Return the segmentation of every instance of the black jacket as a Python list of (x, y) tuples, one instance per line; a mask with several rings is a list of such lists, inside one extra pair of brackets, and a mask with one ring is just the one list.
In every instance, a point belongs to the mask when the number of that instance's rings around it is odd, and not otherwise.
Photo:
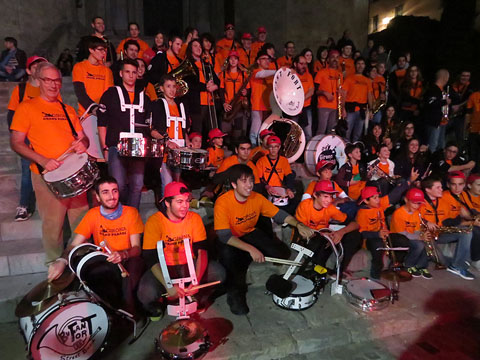
[(424, 96), (424, 109), (423, 107), (425, 124), (435, 127), (439, 127), (443, 115), (442, 111), (442, 107), (448, 103), (442, 97), (442, 91), (437, 85), (433, 84), (426, 92)]
[[(348, 195), (348, 184), (352, 179), (352, 165), (350, 162), (346, 162), (339, 170), (336, 176), (335, 177), (335, 181)], [(367, 171), (366, 166), (366, 165), (362, 163), (358, 163), (359, 165), (359, 173), (361, 177), (362, 180), (366, 180)]]
[[(26, 65), (27, 59), (26, 53), (22, 50), (17, 48), (16, 51), (15, 57), (16, 59), (18, 64), (17, 69), (26, 69)], [(5, 49), (1, 54), (0, 62), (7, 56), (10, 50), (6, 49)]]

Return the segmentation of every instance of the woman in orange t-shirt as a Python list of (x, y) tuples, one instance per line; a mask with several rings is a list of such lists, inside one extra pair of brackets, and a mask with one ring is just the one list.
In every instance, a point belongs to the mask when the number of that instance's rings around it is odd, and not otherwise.
[(402, 121), (412, 121), (417, 124), (420, 113), (420, 105), (423, 100), (423, 95), (424, 91), (423, 80), (420, 70), (417, 65), (412, 65), (407, 69), (405, 77), (400, 87), (399, 106), (399, 116)]
[(317, 58), (314, 63), (313, 70), (314, 74), (311, 75), (316, 75), (317, 72), (328, 67), (327, 60), (329, 53), (329, 49), (325, 46), (320, 46), (317, 51), (316, 58)]

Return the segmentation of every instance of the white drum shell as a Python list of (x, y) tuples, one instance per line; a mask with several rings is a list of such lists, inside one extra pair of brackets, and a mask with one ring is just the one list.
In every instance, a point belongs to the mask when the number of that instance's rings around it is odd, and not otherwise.
[(103, 308), (97, 304), (92, 302), (87, 294), (82, 291), (60, 294), (59, 300), (43, 312), (36, 315), (20, 318), (19, 324), (26, 341), (29, 354), (34, 360), (45, 359), (49, 360), (76, 359), (89, 359), (93, 354), (102, 349), (109, 332), (110, 323), (107, 314)]
[(314, 175), (316, 175), (315, 168), (319, 160), (336, 160), (339, 168), (346, 162), (345, 145), (346, 145), (344, 139), (336, 135), (315, 135), (308, 143), (306, 147), (304, 156), (307, 169)]
[[(302, 128), (294, 121), (290, 119), (285, 119), (281, 118), (269, 123), (263, 122), (260, 128), (259, 133), (266, 129), (272, 129), (274, 122), (282, 122), (298, 127), (299, 132), (301, 132), (298, 141), (300, 142), (298, 150), (291, 156), (287, 158), (289, 163), (293, 163), (303, 154), (306, 145), (306, 141), (305, 134)], [(282, 149), (285, 139), (281, 139), (282, 141)], [(258, 138), (258, 143), (260, 143), (260, 138)]]
[(378, 299), (374, 299), (370, 291), (380, 289), (389, 289), (381, 283), (371, 279), (365, 278), (358, 279), (350, 280), (345, 286), (345, 291), (344, 293), (349, 303), (365, 312), (376, 311), (386, 308), (389, 304), (391, 299), (390, 295)]
[(273, 295), (273, 302), (280, 307), (285, 309), (298, 311), (308, 309), (316, 303), (317, 299), (317, 293), (314, 284), (311, 280), (307, 279), (300, 275), (295, 275), (292, 281), (296, 286), (290, 295), (285, 298), (281, 298), (274, 294)]
[(276, 193), (280, 195), (270, 195), (268, 196), (268, 200), (274, 204), (276, 206), (284, 206), (288, 205), (289, 201), (289, 197), (286, 193), (286, 189), (282, 187), (273, 187), (273, 188), (276, 192)]

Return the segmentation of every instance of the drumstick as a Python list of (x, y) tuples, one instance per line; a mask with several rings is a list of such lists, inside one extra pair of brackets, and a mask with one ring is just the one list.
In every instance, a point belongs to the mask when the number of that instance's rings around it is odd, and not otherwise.
[[(117, 263), (117, 265), (121, 272), (121, 276), (124, 278), (128, 276), (129, 276), (129, 272), (126, 269), (121, 263)], [(102, 241), (100, 244), (100, 245), (108, 254), (112, 254), (112, 252), (105, 242), (106, 241)]]
[[(189, 291), (198, 290), (207, 287), (219, 284), (221, 282), (220, 280), (212, 282), (203, 284), (202, 284), (194, 286), (190, 289), (188, 289)], [(162, 294), (162, 296), (166, 296), (170, 295), (167, 293), (169, 292)]]
[(282, 264), (286, 265), (301, 266), (302, 264), (298, 262), (278, 258), (268, 257), (264, 257), (265, 261), (269, 262)]
[[(74, 146), (71, 146), (63, 153), (57, 158), (55, 160), (59, 162), (63, 161), (73, 150)], [(46, 174), (49, 171), (45, 169), (44, 171), (43, 169), (42, 175)]]

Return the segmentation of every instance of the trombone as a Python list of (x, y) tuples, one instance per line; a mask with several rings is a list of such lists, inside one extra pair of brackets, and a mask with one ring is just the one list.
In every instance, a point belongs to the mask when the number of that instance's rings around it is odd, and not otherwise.
[[(218, 127), (218, 123), (215, 104), (215, 97), (207, 90), (207, 98), (210, 124), (210, 128), (213, 129)], [(202, 69), (205, 81), (207, 84), (209, 81), (213, 81), (213, 71), (211, 63), (202, 60)]]

